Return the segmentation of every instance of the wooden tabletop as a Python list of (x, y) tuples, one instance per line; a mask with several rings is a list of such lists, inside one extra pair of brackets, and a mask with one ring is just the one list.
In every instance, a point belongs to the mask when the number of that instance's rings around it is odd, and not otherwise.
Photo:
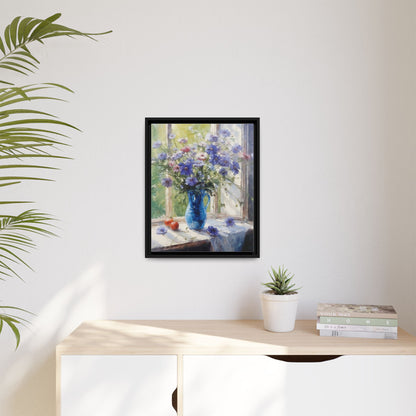
[(366, 339), (330, 337), (320, 337), (316, 328), (316, 320), (301, 320), (296, 322), (295, 331), (288, 333), (275, 333), (264, 330), (262, 320), (209, 320), (121, 321), (90, 321), (82, 324), (56, 347), (57, 355), (81, 355), (85, 354), (100, 355), (171, 354), (208, 355), (212, 354), (263, 355), (384, 355), (411, 355), (416, 354), (416, 338), (399, 328), (397, 340)]

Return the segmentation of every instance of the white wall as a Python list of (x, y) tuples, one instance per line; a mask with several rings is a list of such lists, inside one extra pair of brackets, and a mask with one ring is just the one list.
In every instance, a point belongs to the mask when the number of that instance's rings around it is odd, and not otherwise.
[[(16, 0), (1, 6), (0, 25), (3, 29), (16, 15), (43, 17), (62, 11), (61, 23), (87, 31), (114, 30), (97, 43), (85, 40), (56, 39), (37, 49), (42, 69), (30, 80), (16, 77), (16, 82), (62, 82), (76, 91), (67, 104), (53, 105), (51, 109), (83, 129), (83, 134), (73, 134), (72, 162), (63, 162), (56, 183), (24, 186), (15, 193), (38, 200), (38, 207), (61, 218), (61, 239), (40, 240), (40, 248), (29, 260), (37, 273), (25, 272), (26, 285), (18, 281), (2, 283), (0, 301), (36, 312), (32, 328), (24, 331), (21, 349), (13, 353), (13, 338), (5, 333), (0, 336), (0, 414), (7, 416), (52, 416), (54, 412), (54, 345), (83, 320), (101, 318), (150, 319), (220, 319), (261, 318), (258, 292), (270, 265), (286, 264), (303, 288), (298, 318), (313, 318), (318, 301), (395, 304), (400, 314), (400, 325), (416, 334), (415, 305), (416, 204), (415, 83), (415, 4), (410, 0), (391, 1), (246, 0), (108, 1)], [(162, 260), (144, 259), (144, 116), (261, 116), (261, 260)]]

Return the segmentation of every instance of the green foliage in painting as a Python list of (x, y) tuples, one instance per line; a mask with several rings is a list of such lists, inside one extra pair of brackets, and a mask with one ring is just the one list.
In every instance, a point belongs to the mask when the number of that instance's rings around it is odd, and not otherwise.
[(153, 167), (151, 175), (151, 192), (152, 196), (151, 213), (152, 218), (158, 218), (164, 216), (165, 212), (165, 189), (159, 185), (160, 181), (161, 169), (157, 167)]
[[(64, 101), (50, 93), (56, 91), (72, 92), (68, 87), (54, 83), (32, 84), (17, 86), (9, 79), (4, 78), (4, 73), (26, 75), (33, 73), (38, 67), (40, 63), (29, 48), (33, 42), (44, 44), (47, 39), (58, 37), (85, 37), (91, 39), (103, 33), (92, 34), (79, 31), (56, 23), (60, 16), (59, 12), (45, 19), (16, 17), (5, 29), (4, 36), (0, 36), (0, 83), (0, 118), (0, 167), (2, 174), (0, 178), (1, 189), (28, 181), (48, 181), (52, 180), (44, 173), (57, 169), (50, 163), (59, 159), (68, 159), (57, 151), (68, 146), (68, 137), (63, 131), (68, 130), (79, 130), (74, 126), (58, 119), (55, 115), (33, 108), (32, 104), (39, 102)], [(47, 214), (31, 209), (16, 215), (0, 212), (0, 281), (13, 277), (21, 278), (18, 268), (24, 266), (31, 268), (22, 256), (36, 247), (33, 235), (51, 236), (55, 234), (51, 231), (53, 218)], [(15, 335), (17, 347), (20, 342), (19, 326), (28, 322), (21, 315), (28, 312), (23, 309), (10, 306), (0, 306), (0, 333), (6, 324)], [(32, 202), (23, 200), (1, 200), (0, 205), (6, 206)], [(29, 171), (31, 174), (15, 173)]]
[[(165, 190), (160, 184), (160, 177), (162, 174), (162, 170), (158, 166), (152, 167), (151, 174), (151, 193), (152, 197), (151, 210), (151, 218), (158, 218), (164, 216), (165, 212)], [(152, 124), (152, 137), (156, 137), (162, 139), (164, 136), (166, 141), (166, 125), (160, 124)], [(152, 148), (152, 159), (156, 154), (156, 149)]]
[(174, 216), (184, 216), (188, 203), (188, 198), (186, 193), (181, 193), (174, 189), (173, 188), (172, 194), (173, 192), (173, 208)]

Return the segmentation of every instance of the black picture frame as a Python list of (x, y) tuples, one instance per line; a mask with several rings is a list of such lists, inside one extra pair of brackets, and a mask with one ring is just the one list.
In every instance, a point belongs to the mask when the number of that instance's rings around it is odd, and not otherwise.
[[(183, 117), (147, 117), (145, 120), (145, 258), (260, 258), (260, 253), (260, 161), (260, 117)], [(244, 125), (249, 129), (252, 142), (251, 147), (252, 152), (251, 157), (251, 161), (252, 167), (250, 171), (250, 211), (252, 219), (249, 223), (252, 228), (249, 233), (246, 233), (245, 240), (249, 240), (248, 249), (242, 249), (242, 251), (212, 251), (212, 248), (208, 251), (207, 247), (201, 248), (196, 248), (191, 251), (188, 249), (184, 250), (172, 248), (152, 248), (152, 228), (156, 226), (152, 217), (152, 126), (158, 124), (164, 124), (168, 125), (181, 124), (190, 124), (201, 125), (205, 124), (218, 125)]]

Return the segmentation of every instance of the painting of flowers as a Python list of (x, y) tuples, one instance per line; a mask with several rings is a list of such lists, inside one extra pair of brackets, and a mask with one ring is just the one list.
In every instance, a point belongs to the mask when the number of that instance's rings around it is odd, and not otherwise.
[(146, 257), (259, 257), (259, 118), (146, 118)]

